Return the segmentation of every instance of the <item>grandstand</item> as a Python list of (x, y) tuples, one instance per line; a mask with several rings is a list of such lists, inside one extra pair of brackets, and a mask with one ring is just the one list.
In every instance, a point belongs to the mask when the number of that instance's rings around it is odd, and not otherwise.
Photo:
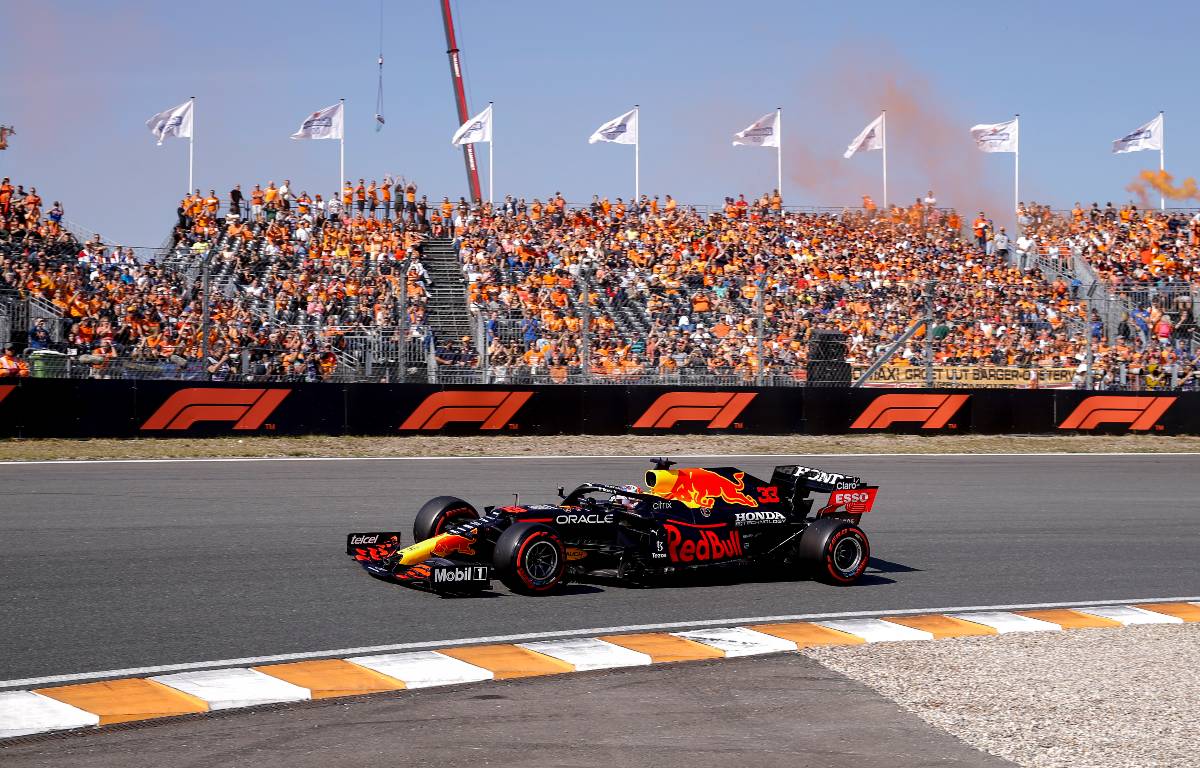
[(181, 201), (171, 237), (151, 259), (66, 230), (60, 204), (43, 213), (41, 197), (4, 181), (0, 235), (0, 341), (13, 344), (33, 376), (236, 380), (786, 384), (808, 384), (808, 342), (821, 330), (846, 335), (845, 363), (863, 383), (1095, 387), (1113, 389), (1195, 388), (1199, 338), (1194, 320), (1200, 215), (1140, 211), (1132, 205), (1056, 212), (1031, 202), (1017, 213), (1021, 232), (1014, 244), (981, 213), (967, 228), (957, 212), (916, 203), (883, 211), (784, 208), (776, 195), (728, 197), (720, 208), (682, 206), (670, 196), (569, 205), (560, 194), (490, 206), (417, 197), (415, 184), (396, 185), (394, 207), (389, 184), (349, 184), (329, 201), (270, 182), (242, 199), (240, 187), (226, 199), (198, 191)]

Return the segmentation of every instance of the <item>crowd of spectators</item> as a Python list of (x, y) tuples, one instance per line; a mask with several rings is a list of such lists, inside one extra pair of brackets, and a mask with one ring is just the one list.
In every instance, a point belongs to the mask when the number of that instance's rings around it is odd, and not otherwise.
[[(31, 300), (48, 315), (30, 326), (25, 345), (30, 353), (48, 350), (67, 353), (75, 370), (97, 377), (128, 375), (223, 379), (331, 381), (335, 376), (349, 336), (363, 329), (399, 326), (401, 280), (409, 325), (418, 334), (424, 323), (427, 276), (419, 258), (423, 238), (444, 233), (444, 205), (430, 213), (423, 198), (412, 205), (375, 209), (368, 198), (356, 206), (354, 186), (347, 184), (349, 203), (327, 206), (284, 185), (257, 186), (246, 200), (236, 187), (225, 201), (197, 192), (181, 200), (168, 259), (139, 261), (131, 250), (107, 245), (98, 235), (81, 244), (61, 226), (61, 205), (43, 215), (36, 192), (12, 187), (4, 180), (0, 241), (0, 287)], [(203, 272), (209, 272), (209, 318), (203, 317)], [(415, 197), (415, 184), (404, 185), (406, 195)]]
[[(740, 196), (714, 214), (641, 200), (629, 210), (601, 199), (580, 210), (566, 210), (559, 195), (542, 205), (541, 215), (508, 209), (469, 218), (460, 229), (461, 251), (474, 305), (488, 318), (490, 365), (501, 373), (533, 371), (559, 377), (588, 368), (591, 374), (615, 376), (688, 372), (753, 379), (761, 374), (803, 376), (808, 340), (814, 329), (835, 330), (848, 335), (850, 363), (861, 368), (880, 357), (932, 306), (935, 319), (927, 346), (921, 328), (888, 361), (895, 365), (921, 365), (929, 348), (937, 365), (1078, 368), (1085, 353), (1088, 325), (1076, 286), (1015, 264), (1003, 228), (994, 228), (981, 213), (964, 238), (960, 215), (921, 200), (883, 212), (802, 213), (771, 206), (771, 193), (749, 203)], [(585, 362), (580, 336), (585, 278), (588, 286), (589, 344)], [(1113, 340), (1113, 350), (1126, 351), (1136, 340)], [(760, 312), (765, 321), (760, 341), (757, 320)], [(1106, 349), (1097, 338), (1093, 353)]]
[(1092, 203), (1086, 208), (1078, 202), (1068, 211), (1054, 211), (1048, 206), (1033, 204), (1022, 206), (1017, 215), (1027, 249), (1085, 273), (1100, 288), (1091, 296), (1097, 315), (1106, 313), (1116, 326), (1109, 335), (1102, 334), (1099, 321), (1094, 322), (1097, 349), (1096, 367), (1098, 380), (1116, 379), (1119, 370), (1133, 371), (1153, 387), (1174, 372), (1176, 377), (1195, 378), (1196, 363), (1192, 350), (1197, 336), (1194, 301), (1200, 290), (1200, 213), (1141, 209), (1135, 204)]
[[(46, 311), (27, 330), (26, 350), (67, 352), (86, 376), (155, 375), (184, 378), (334, 381), (360, 338), (404, 326), (408, 343), (433, 351), (437, 366), (480, 369), (474, 338), (432, 339), (427, 318), (431, 278), (421, 260), (427, 237), (450, 237), (459, 248), (471, 309), (485, 330), (486, 375), (490, 381), (567, 380), (581, 373), (616, 381), (685, 374), (734, 381), (804, 379), (808, 341), (817, 330), (837, 330), (848, 337), (848, 362), (858, 370), (886, 356), (892, 366), (959, 366), (1081, 370), (1090, 359), (1094, 385), (1155, 387), (1196, 377), (1191, 287), (1198, 282), (1200, 218), (1108, 206), (1058, 213), (1038, 204), (1021, 205), (1016, 242), (982, 212), (969, 221), (938, 205), (932, 192), (909, 205), (824, 212), (785, 209), (777, 190), (754, 197), (732, 196), (710, 211), (681, 205), (670, 195), (611, 200), (597, 196), (584, 206), (570, 206), (560, 193), (528, 201), (510, 196), (495, 206), (443, 199), (433, 204), (410, 181), (349, 181), (330, 200), (274, 182), (220, 195), (197, 191), (180, 201), (169, 259), (143, 259), (96, 236), (79, 243), (63, 225), (61, 204), (45, 207), (36, 190), (0, 184), (0, 288), (30, 298)], [(1076, 270), (1042, 271), (1045, 260), (1091, 269), (1108, 292), (1131, 298), (1117, 314), (1085, 294)], [(0, 356), (0, 375), (22, 375)], [(931, 327), (913, 327), (931, 312)]]

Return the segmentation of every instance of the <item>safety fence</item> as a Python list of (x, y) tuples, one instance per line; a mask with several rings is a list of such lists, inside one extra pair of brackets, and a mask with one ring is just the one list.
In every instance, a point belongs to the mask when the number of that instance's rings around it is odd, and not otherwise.
[(258, 435), (571, 434), (609, 435), (647, 433), (844, 434), (879, 432), (927, 434), (967, 433), (990, 434), (1087, 432), (1145, 434), (1194, 434), (1200, 432), (1200, 393), (1138, 395), (1066, 390), (955, 389), (914, 391), (899, 389), (756, 387), (677, 388), (666, 386), (464, 386), (417, 384), (247, 384), (152, 381), (30, 379), (0, 385), (0, 435), (11, 437), (93, 437)]

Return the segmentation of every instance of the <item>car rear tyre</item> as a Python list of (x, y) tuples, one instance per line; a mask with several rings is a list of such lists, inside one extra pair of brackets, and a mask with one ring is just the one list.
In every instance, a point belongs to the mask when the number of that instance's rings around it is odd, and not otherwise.
[(494, 565), (500, 581), (513, 592), (528, 595), (542, 595), (552, 592), (563, 582), (567, 562), (565, 548), (557, 532), (548, 526), (535, 523), (517, 523), (505, 530), (500, 536), (494, 548)]
[(865, 571), (870, 558), (870, 546), (866, 535), (858, 526), (841, 519), (826, 518), (817, 521), (804, 530), (799, 543), (799, 555), (801, 564), (817, 579), (836, 585), (847, 585), (855, 583)]
[(470, 503), (456, 497), (440, 496), (427, 501), (418, 512), (413, 525), (414, 542), (423, 541), (441, 533), (456, 524), (480, 517), (477, 511)]

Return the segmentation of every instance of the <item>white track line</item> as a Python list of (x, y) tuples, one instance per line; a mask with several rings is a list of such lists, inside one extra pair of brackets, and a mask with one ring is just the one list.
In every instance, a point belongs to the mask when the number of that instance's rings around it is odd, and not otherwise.
[(684, 630), (694, 628), (781, 622), (829, 620), (847, 618), (868, 618), (888, 616), (959, 613), (977, 611), (1000, 611), (1106, 606), (1139, 603), (1191, 602), (1200, 601), (1200, 596), (1177, 597), (1103, 599), (1084, 601), (903, 609), (750, 617), (621, 626), (415, 642), (367, 647), (348, 648), (120, 669), (0, 681), (0, 689), (122, 677), (144, 676), (192, 670), (239, 666), (249, 666), (309, 659), (355, 656), (479, 644), (512, 643), (550, 639), (652, 631)]
[[(356, 461), (452, 461), (475, 460), (498, 461), (531, 461), (615, 459), (646, 460), (646, 455), (640, 453), (620, 455), (561, 455), (479, 456), (429, 456), (321, 457), (248, 457), (202, 458), (124, 459), (0, 460), (0, 466), (64, 465), (82, 464), (235, 463), (258, 462), (333, 462)], [(680, 458), (721, 459), (732, 458), (772, 459), (781, 458), (886, 458), (893, 459), (937, 457), (960, 458), (1099, 457), (1145, 457), (1150, 458), (1200, 456), (1200, 452), (1038, 452), (1016, 453), (970, 453), (916, 452), (910, 453), (795, 453), (773, 454), (672, 454)]]

